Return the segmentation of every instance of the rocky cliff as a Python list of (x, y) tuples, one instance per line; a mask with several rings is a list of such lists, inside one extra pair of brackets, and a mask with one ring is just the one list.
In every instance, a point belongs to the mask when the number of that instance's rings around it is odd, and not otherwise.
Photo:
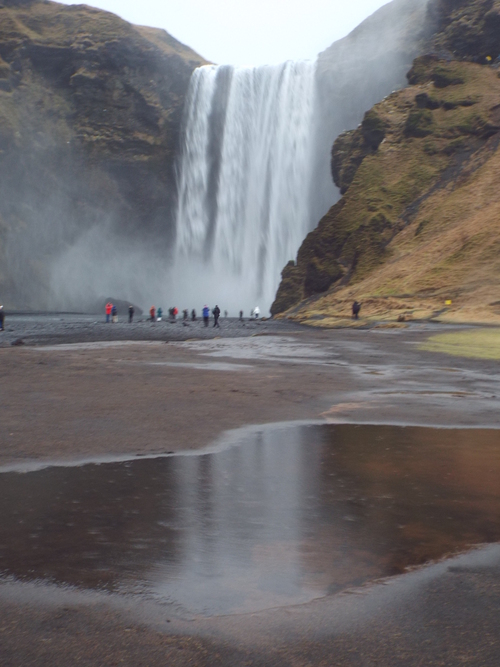
[(2, 0), (0, 7), (0, 297), (3, 302), (17, 307), (82, 306), (57, 301), (48, 267), (83, 235), (90, 238), (93, 229), (105, 227), (109, 246), (102, 250), (104, 263), (113, 246), (113, 238), (136, 238), (166, 255), (173, 232), (172, 213), (175, 195), (174, 162), (179, 138), (183, 104), (192, 70), (206, 61), (162, 30), (132, 26), (114, 15), (83, 5), (66, 6), (44, 0)]
[(500, 82), (497, 61), (500, 50), (498, 26), (500, 3), (491, 1), (450, 2), (443, 0), (430, 2), (426, 22), (428, 30), (421, 49), (429, 54), (417, 58), (408, 74), (409, 87), (392, 94), (368, 111), (358, 129), (339, 135), (332, 152), (332, 174), (343, 196), (302, 243), (296, 260), (285, 267), (273, 310), (274, 314), (288, 310), (288, 315), (310, 323), (333, 324), (349, 316), (352, 300), (363, 300), (363, 315), (377, 318), (402, 319), (437, 316), (449, 320), (482, 321), (500, 317), (500, 278), (497, 247), (500, 242), (498, 179), (500, 172)]
[(338, 198), (330, 173), (330, 150), (334, 140), (342, 132), (356, 127), (362, 120), (364, 112), (393, 91), (406, 86), (406, 74), (414, 58), (420, 53), (431, 28), (426, 12), (427, 0), (393, 0), (373, 14), (346, 37), (334, 43), (319, 55), (317, 63), (317, 139), (316, 152), (317, 160), (311, 206), (312, 214), (311, 228), (315, 227), (318, 221)]

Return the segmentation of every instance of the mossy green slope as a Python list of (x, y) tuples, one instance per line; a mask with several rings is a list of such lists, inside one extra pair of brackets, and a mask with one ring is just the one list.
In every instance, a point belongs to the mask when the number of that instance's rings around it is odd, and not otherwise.
[(425, 342), (419, 345), (419, 349), (461, 357), (481, 359), (500, 360), (500, 329), (496, 328), (476, 329), (469, 331), (456, 332), (440, 334), (431, 337)]
[[(386, 299), (404, 295), (409, 299), (440, 293), (457, 295), (457, 290), (466, 290), (473, 274), (457, 270), (466, 267), (459, 254), (435, 257), (428, 246), (432, 235), (433, 244), (445, 228), (439, 211), (451, 209), (454, 196), (459, 201), (467, 186), (476, 175), (481, 178), (481, 168), (496, 174), (500, 124), (500, 80), (494, 67), (464, 62), (441, 60), (436, 55), (418, 58), (408, 76), (414, 85), (391, 95), (373, 108), (358, 129), (339, 137), (333, 149), (333, 173), (345, 194), (304, 241), (298, 253), (297, 262), (286, 267), (273, 309), (274, 315), (307, 300), (294, 311), (301, 320), (313, 313), (348, 315), (347, 303), (354, 297)], [(485, 249), (487, 239), (479, 240), (479, 230), (461, 230), (477, 252), (485, 251), (484, 262), (496, 261)], [(401, 252), (407, 267), (412, 265), (412, 254), (419, 258), (418, 279), (413, 280), (399, 265)], [(492, 266), (491, 282), (497, 285), (500, 276)], [(399, 308), (386, 302), (386, 311), (394, 310), (394, 316), (400, 315)], [(481, 203), (492, 207), (486, 215), (494, 216), (494, 203), (490, 199)], [(369, 137), (370, 126), (377, 129), (377, 138)], [(429, 249), (426, 258), (417, 251), (425, 247)], [(328, 297), (316, 296), (328, 290)], [(388, 267), (397, 267), (392, 274)]]

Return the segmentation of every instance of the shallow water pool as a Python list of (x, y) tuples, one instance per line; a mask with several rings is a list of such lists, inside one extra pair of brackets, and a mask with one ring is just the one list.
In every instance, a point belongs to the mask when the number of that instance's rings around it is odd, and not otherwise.
[(481, 429), (462, 430), (390, 426), (320, 425), (271, 427), (244, 434), (226, 450), (216, 453), (68, 467), (53, 467), (31, 473), (0, 473), (0, 573), (5, 576), (151, 597), (171, 606), (171, 613), (186, 616), (245, 612), (304, 602), (390, 575), (478, 544), (500, 541), (500, 431)]

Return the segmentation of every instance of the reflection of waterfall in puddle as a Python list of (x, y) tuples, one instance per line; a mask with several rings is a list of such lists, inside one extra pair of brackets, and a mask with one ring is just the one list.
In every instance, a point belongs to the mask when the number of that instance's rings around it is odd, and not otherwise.
[(143, 594), (173, 605), (173, 611), (181, 615), (241, 612), (303, 602), (415, 566), (476, 544), (500, 540), (500, 431), (490, 430), (464, 430), (385, 426), (288, 426), (246, 432), (238, 446), (217, 453), (66, 468), (55, 467), (31, 473), (3, 473), (0, 501), (0, 572), (24, 580), (44, 580), (86, 588)]

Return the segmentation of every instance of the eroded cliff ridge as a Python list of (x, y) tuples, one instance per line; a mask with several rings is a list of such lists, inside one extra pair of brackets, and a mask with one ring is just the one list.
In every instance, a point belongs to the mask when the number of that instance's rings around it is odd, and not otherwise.
[(443, 0), (429, 4), (428, 22), (434, 26), (425, 47), (429, 54), (417, 58), (408, 74), (409, 87), (390, 95), (367, 112), (359, 128), (339, 135), (332, 150), (332, 174), (343, 196), (302, 243), (296, 262), (290, 262), (283, 271), (282, 281), (272, 308), (274, 315), (287, 310), (287, 315), (312, 324), (332, 325), (349, 316), (353, 299), (363, 302), (363, 316), (401, 320), (435, 316), (456, 321), (491, 321), (500, 317), (500, 266), (498, 258), (500, 243), (500, 197), (497, 185), (500, 174), (500, 70), (497, 66), (500, 49), (500, 31), (492, 29), (500, 18), (500, 2), (450, 2)]
[(175, 196), (174, 169), (184, 99), (193, 69), (206, 61), (162, 30), (132, 26), (115, 15), (83, 5), (66, 6), (44, 0), (2, 0), (0, 7), (0, 290), (3, 302), (20, 307), (47, 307), (51, 289), (48, 269), (53, 258), (80, 235), (97, 224), (118, 230), (120, 237), (137, 236), (167, 250), (173, 228), (169, 225)]

